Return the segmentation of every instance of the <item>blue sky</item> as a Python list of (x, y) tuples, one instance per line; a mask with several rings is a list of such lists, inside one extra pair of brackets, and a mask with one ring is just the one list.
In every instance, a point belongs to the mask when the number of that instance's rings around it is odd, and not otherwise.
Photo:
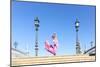
[(39, 20), (40, 20), (39, 35), (39, 56), (44, 56), (48, 53), (44, 48), (44, 43), (46, 39), (50, 40), (51, 43), (51, 35), (55, 32), (56, 32), (58, 36), (59, 44), (57, 51), (57, 55), (66, 55), (75, 54), (75, 49), (76, 37), (75, 22), (77, 17), (80, 22), (79, 33), (79, 39), (82, 50), (83, 52), (85, 44), (87, 49), (91, 47), (90, 43), (92, 40), (95, 44), (95, 11), (95, 6), (84, 6), (78, 5), (66, 4), (55, 4), (43, 3), (25, 2), (19, 2), (13, 1), (12, 4), (12, 47), (14, 47), (13, 44), (16, 40), (18, 42), (18, 46), (17, 49), (27, 52), (34, 56), (35, 55), (34, 51), (35, 39), (35, 31), (34, 22), (34, 18), (38, 16)]

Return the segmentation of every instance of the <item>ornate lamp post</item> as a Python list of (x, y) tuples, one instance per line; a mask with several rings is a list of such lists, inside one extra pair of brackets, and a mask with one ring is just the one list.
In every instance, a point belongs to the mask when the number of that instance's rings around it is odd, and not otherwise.
[(14, 48), (17, 49), (18, 43), (16, 42), (14, 42)]
[(80, 54), (81, 53), (80, 49), (82, 48), (80, 48), (80, 44), (78, 38), (79, 25), (80, 22), (79, 22), (77, 18), (75, 23), (76, 33), (76, 54)]
[(93, 46), (93, 41), (89, 42), (91, 43), (91, 49)]
[(38, 49), (39, 51), (38, 46), (38, 34), (39, 22), (40, 22), (37, 16), (34, 20), (35, 29), (36, 33), (35, 38), (35, 56), (38, 56)]

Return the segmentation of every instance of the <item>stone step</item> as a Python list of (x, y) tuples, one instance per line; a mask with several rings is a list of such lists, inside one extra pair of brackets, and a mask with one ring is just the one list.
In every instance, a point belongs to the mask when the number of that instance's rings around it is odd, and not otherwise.
[(41, 57), (31, 57), (17, 58), (13, 58), (12, 61), (12, 66), (26, 65), (32, 65), (41, 64), (45, 64), (58, 63), (63, 63), (67, 62), (65, 63), (74, 62), (80, 62), (91, 61), (95, 61), (95, 56), (81, 55), (67, 56), (68, 55), (64, 56), (55, 56)]

